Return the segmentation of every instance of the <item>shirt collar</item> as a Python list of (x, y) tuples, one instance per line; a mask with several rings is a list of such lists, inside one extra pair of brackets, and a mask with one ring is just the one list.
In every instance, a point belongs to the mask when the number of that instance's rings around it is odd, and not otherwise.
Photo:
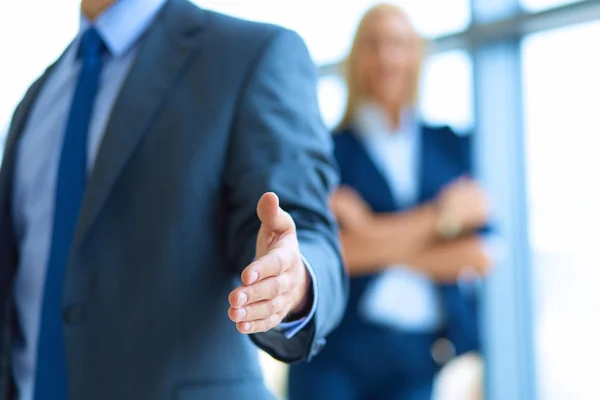
[(82, 13), (80, 17), (80, 35), (92, 26), (95, 27), (102, 38), (111, 54), (116, 57), (119, 57), (126, 53), (139, 39), (146, 30), (158, 12), (160, 11), (166, 0), (117, 0), (114, 4), (107, 9), (93, 21), (88, 20)]
[(417, 134), (418, 130), (419, 119), (416, 110), (410, 107), (402, 111), (401, 120), (402, 124), (398, 130), (391, 127), (388, 118), (379, 105), (371, 101), (364, 101), (357, 106), (354, 123), (361, 136), (366, 139), (373, 138), (382, 138), (398, 136), (407, 137), (413, 137)]

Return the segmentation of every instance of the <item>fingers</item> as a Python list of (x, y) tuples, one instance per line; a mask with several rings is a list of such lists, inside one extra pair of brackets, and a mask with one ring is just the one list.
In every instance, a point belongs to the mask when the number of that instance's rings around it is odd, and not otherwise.
[(236, 323), (236, 327), (239, 332), (246, 334), (265, 332), (277, 326), (280, 322), (285, 317), (285, 313), (276, 313), (265, 319), (248, 322), (240, 322)]
[(264, 194), (259, 201), (257, 207), (257, 214), (263, 226), (270, 231), (286, 231), (295, 229), (295, 225), (291, 216), (279, 207), (279, 199), (275, 193), (270, 192)]
[(273, 193), (267, 193), (262, 196), (257, 205), (257, 214), (262, 224), (257, 241), (257, 260), (244, 269), (241, 276), (243, 285), (232, 291), (229, 296), (230, 307), (228, 313), (231, 320), (235, 322), (238, 330), (243, 333), (249, 333), (264, 332), (278, 325), (297, 302), (296, 287), (299, 281), (295, 277), (293, 266), (303, 267), (300, 258), (294, 223), (290, 215), (279, 207), (279, 198)]
[(239, 287), (230, 293), (229, 297), (229, 301), (232, 307), (236, 308), (240, 308), (247, 305), (265, 300), (269, 300), (286, 293), (291, 290), (292, 284), (287, 273), (279, 276), (266, 279), (249, 286), (243, 286)]
[(245, 285), (251, 285), (261, 280), (271, 277), (277, 276), (290, 269), (293, 265), (293, 261), (290, 252), (281, 247), (282, 248), (276, 248), (270, 251), (265, 255), (254, 262), (244, 269), (241, 276), (242, 282)]
[(239, 308), (230, 307), (228, 313), (231, 320), (235, 322), (249, 322), (259, 320), (268, 319), (272, 314), (284, 313), (287, 311), (285, 307), (287, 303), (285, 295), (279, 295), (272, 299), (258, 302)]
[(229, 295), (229, 301), (231, 306), (228, 311), (229, 318), (236, 323), (237, 329), (242, 333), (251, 333), (264, 332), (278, 325), (288, 313), (293, 284), (287, 275), (290, 274), (285, 274), (276, 277), (272, 277), (258, 282), (250, 286), (243, 286), (236, 289)]

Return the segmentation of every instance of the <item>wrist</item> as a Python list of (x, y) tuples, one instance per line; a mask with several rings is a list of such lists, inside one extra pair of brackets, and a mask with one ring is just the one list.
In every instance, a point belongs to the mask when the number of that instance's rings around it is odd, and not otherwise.
[(302, 290), (300, 290), (299, 297), (296, 301), (295, 304), (285, 319), (288, 320), (294, 320), (302, 318), (308, 315), (310, 311), (312, 304), (313, 293), (312, 288), (312, 280), (310, 274), (305, 266), (303, 266), (304, 270), (304, 282), (302, 286)]

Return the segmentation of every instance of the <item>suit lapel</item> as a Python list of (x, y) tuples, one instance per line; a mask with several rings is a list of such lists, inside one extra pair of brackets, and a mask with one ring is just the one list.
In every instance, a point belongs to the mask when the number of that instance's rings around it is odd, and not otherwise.
[(431, 184), (432, 180), (432, 169), (430, 153), (430, 147), (431, 147), (429, 131), (425, 126), (421, 125), (420, 130), (421, 130), (420, 137), (420, 142), (419, 179), (419, 203), (425, 202), (431, 198), (432, 194)]
[(426, 202), (435, 198), (446, 182), (442, 181), (446, 172), (452, 172), (445, 170), (452, 167), (452, 165), (447, 165), (447, 160), (449, 156), (445, 153), (452, 151), (439, 143), (442, 138), (438, 132), (424, 125), (421, 126), (420, 162), (419, 203)]
[(26, 124), (30, 112), (40, 90), (54, 66), (52, 64), (38, 80), (34, 82), (17, 108), (13, 116), (5, 144), (4, 156), (0, 173), (0, 282), (3, 294), (5, 293), (4, 288), (11, 283), (14, 268), (16, 268), (17, 250), (17, 246), (12, 224), (12, 211), (10, 206), (15, 163), (17, 154), (17, 144)]
[(470, 173), (470, 155), (464, 139), (458, 136), (451, 130), (447, 128), (434, 128), (422, 126), (421, 170), (420, 179), (421, 187), (420, 200), (421, 202), (430, 200), (436, 196), (442, 188), (463, 175)]
[(388, 181), (380, 169), (374, 162), (362, 141), (358, 137), (354, 131), (350, 131), (348, 140), (350, 151), (350, 160), (356, 181), (351, 185), (357, 186), (362, 195), (375, 211), (380, 212), (386, 212), (398, 210), (398, 206), (392, 192)]
[(4, 199), (8, 194), (6, 184), (10, 175), (10, 171), (12, 168), (16, 150), (16, 145), (23, 131), (30, 112), (36, 98), (43, 84), (56, 64), (56, 63), (47, 68), (43, 75), (34, 82), (28, 90), (23, 99), (16, 109), (13, 116), (4, 148), (4, 155), (2, 172), (0, 175), (0, 201), (4, 201)]
[[(95, 220), (118, 178), (150, 126), (162, 103), (177, 79), (199, 52), (201, 42), (200, 37), (202, 25), (198, 24), (197, 13), (203, 13), (185, 1), (173, 0), (167, 3), (140, 43), (139, 53), (115, 103), (85, 194), (78, 226), (75, 236), (74, 248), (79, 245)], [(190, 14), (196, 14), (196, 19), (189, 18)]]

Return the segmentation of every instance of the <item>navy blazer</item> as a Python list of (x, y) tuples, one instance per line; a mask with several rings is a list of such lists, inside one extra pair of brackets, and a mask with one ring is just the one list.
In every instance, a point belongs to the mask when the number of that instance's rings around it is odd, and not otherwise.
[[(470, 136), (460, 136), (448, 127), (430, 127), (422, 124), (421, 133), (418, 204), (434, 199), (444, 186), (461, 176), (472, 174), (472, 158), (470, 146)], [(334, 136), (335, 154), (340, 167), (342, 185), (352, 186), (371, 207), (376, 212), (401, 211), (386, 180), (374, 163), (356, 132), (351, 128), (340, 132)], [(438, 285), (445, 313), (460, 319), (454, 320), (448, 318), (444, 328), (440, 335), (449, 336), (455, 347), (459, 353), (474, 349), (477, 341), (477, 324), (473, 298), (466, 298), (461, 294), (456, 285)], [(357, 315), (358, 302), (373, 276), (352, 278), (349, 309), (339, 330), (343, 330), (346, 325), (351, 330), (366, 324)]]
[[(405, 390), (422, 381), (425, 393), (430, 389), (434, 375), (441, 367), (432, 357), (432, 347), (437, 340), (444, 338), (451, 341), (458, 354), (478, 349), (477, 299), (475, 290), (465, 294), (454, 284), (436, 284), (444, 317), (444, 325), (438, 332), (430, 333), (404, 332), (365, 321), (358, 311), (361, 298), (366, 288), (376, 275), (351, 278), (350, 296), (348, 308), (341, 324), (331, 335), (330, 345), (309, 365), (292, 367), (290, 374), (290, 393), (292, 400), (300, 399), (309, 394), (317, 399), (325, 398), (322, 393), (334, 394), (343, 393), (350, 398), (361, 398), (357, 393), (367, 394), (376, 398), (396, 398), (400, 392), (400, 398), (411, 398)], [(469, 136), (459, 136), (448, 127), (433, 127), (421, 125), (421, 134), (418, 202), (422, 203), (434, 199), (443, 187), (460, 176), (471, 174), (473, 169)], [(388, 183), (375, 164), (356, 132), (351, 127), (334, 134), (335, 155), (339, 164), (342, 184), (353, 187), (376, 213), (400, 211)], [(394, 395), (380, 392), (381, 388), (395, 390)], [(306, 389), (314, 384), (315, 390)], [(335, 382), (339, 382), (338, 387), (333, 388)]]

